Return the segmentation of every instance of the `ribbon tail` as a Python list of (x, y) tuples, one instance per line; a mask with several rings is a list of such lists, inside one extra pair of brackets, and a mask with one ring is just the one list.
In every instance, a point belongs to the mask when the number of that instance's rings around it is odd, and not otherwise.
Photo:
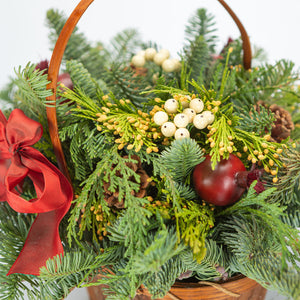
[(47, 260), (59, 254), (63, 254), (63, 248), (59, 234), (59, 225), (61, 218), (65, 213), (66, 208), (64, 207), (58, 210), (38, 214), (34, 222), (31, 227), (23, 248), (18, 257), (12, 266), (7, 275), (18, 273), (34, 275), (39, 275), (41, 267), (46, 265)]
[(61, 172), (53, 165), (39, 152), (32, 148), (23, 153), (22, 160), (22, 164), (28, 168), (28, 177), (32, 179), (39, 199), (33, 202), (29, 202), (23, 203), (22, 199), (17, 199), (17, 196), (9, 192), (9, 199), (10, 203), (14, 203), (20, 211), (25, 211), (33, 213), (35, 209), (28, 209), (38, 204), (40, 211), (36, 211), (38, 214), (30, 229), (23, 248), (18, 257), (12, 266), (7, 275), (18, 273), (36, 275), (40, 275), (40, 268), (46, 265), (46, 261), (59, 254), (63, 254), (63, 248), (59, 233), (59, 224), (69, 209), (73, 198), (73, 194), (71, 185)]

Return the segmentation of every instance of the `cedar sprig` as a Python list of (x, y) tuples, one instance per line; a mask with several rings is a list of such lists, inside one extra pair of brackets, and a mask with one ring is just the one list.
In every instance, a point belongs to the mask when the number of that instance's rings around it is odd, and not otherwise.
[(97, 129), (104, 133), (109, 133), (115, 135), (115, 143), (118, 144), (118, 149), (121, 150), (126, 146), (127, 150), (132, 150), (133, 148), (135, 152), (139, 152), (144, 145), (148, 154), (153, 151), (158, 152), (159, 150), (156, 143), (160, 138), (161, 134), (158, 130), (157, 125), (154, 124), (151, 119), (151, 115), (136, 108), (129, 99), (116, 99), (110, 95), (111, 96), (106, 95), (102, 97), (104, 104), (98, 111), (96, 114), (98, 124)]

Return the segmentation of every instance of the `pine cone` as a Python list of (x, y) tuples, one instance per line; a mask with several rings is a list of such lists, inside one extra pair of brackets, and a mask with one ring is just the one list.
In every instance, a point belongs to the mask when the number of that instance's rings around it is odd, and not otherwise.
[(273, 113), (274, 114), (276, 119), (272, 125), (271, 137), (277, 142), (279, 143), (290, 136), (291, 132), (294, 128), (294, 122), (293, 124), (292, 118), (289, 112), (284, 109), (276, 104), (272, 104), (269, 108)]
[(265, 103), (262, 101), (258, 101), (256, 106), (255, 106), (257, 111), (259, 112), (260, 110), (259, 106), (264, 106), (264, 107), (269, 109), (274, 115), (275, 116), (275, 120), (273, 124), (272, 123), (271, 135), (272, 141), (280, 143), (283, 140), (289, 137), (291, 133), (291, 132), (294, 128), (294, 124), (292, 120), (291, 114), (288, 111), (281, 107), (276, 104), (273, 104), (269, 106)]
[[(131, 158), (138, 162), (137, 163), (129, 162), (125, 165), (134, 171), (139, 175), (140, 180), (139, 185), (140, 183), (140, 187), (138, 191), (133, 191), (131, 192), (133, 196), (140, 198), (144, 197), (146, 193), (146, 189), (149, 184), (148, 177), (149, 179), (149, 177), (143, 168), (142, 168), (140, 159), (137, 155), (132, 155)], [(124, 203), (125, 199), (123, 198), (120, 202), (118, 198), (119, 194), (119, 191), (117, 190), (113, 192), (109, 190), (110, 184), (110, 182), (103, 182), (103, 187), (105, 192), (104, 194), (104, 198), (106, 202), (107, 202), (109, 207), (113, 207), (113, 206), (119, 209), (124, 208)], [(129, 181), (136, 183), (134, 176), (129, 177)], [(122, 178), (122, 175), (118, 170), (115, 175)], [(124, 156), (124, 158), (128, 158), (128, 156)], [(112, 169), (115, 167), (113, 165)]]

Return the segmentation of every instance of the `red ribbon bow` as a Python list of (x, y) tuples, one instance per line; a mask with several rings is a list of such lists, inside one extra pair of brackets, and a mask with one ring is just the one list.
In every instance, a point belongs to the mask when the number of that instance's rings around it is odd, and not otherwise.
[[(36, 143), (42, 136), (42, 126), (37, 122), (29, 118), (19, 109), (14, 109), (7, 121), (0, 109), (0, 201), (6, 201), (16, 211), (20, 213), (38, 213), (36, 218), (30, 229), (23, 248), (8, 274), (17, 273), (39, 275), (39, 268), (45, 265), (47, 259), (63, 253), (63, 247), (59, 235), (58, 229), (60, 222), (69, 209), (73, 196), (72, 188), (69, 182), (59, 170), (53, 165), (37, 150), (29, 146)], [(36, 191), (37, 198), (28, 201), (19, 196), (16, 187), (24, 181), (25, 177), (29, 177), (32, 181)]]

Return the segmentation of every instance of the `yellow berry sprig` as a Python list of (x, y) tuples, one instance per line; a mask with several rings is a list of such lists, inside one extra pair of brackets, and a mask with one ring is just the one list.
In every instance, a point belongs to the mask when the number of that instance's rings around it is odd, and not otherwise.
[(115, 137), (115, 143), (119, 144), (117, 149), (121, 150), (126, 146), (128, 150), (134, 149), (137, 152), (141, 150), (142, 146), (146, 146), (146, 153), (158, 152), (158, 147), (154, 141), (160, 138), (161, 134), (157, 130), (157, 126), (153, 125), (149, 114), (136, 109), (131, 105), (131, 101), (127, 99), (125, 100), (118, 100), (114, 99), (115, 103), (108, 102), (108, 96), (103, 96), (103, 99), (105, 106), (102, 106), (100, 111), (96, 114), (97, 118), (97, 129), (100, 131), (112, 133)]
[(236, 139), (241, 142), (242, 146), (242, 151), (237, 153), (239, 157), (246, 156), (249, 162), (263, 166), (265, 171), (273, 176), (273, 181), (275, 184), (278, 180), (277, 174), (279, 169), (284, 165), (280, 157), (283, 152), (283, 148), (285, 145), (278, 144), (270, 141), (270, 135), (266, 135), (263, 137), (258, 136), (253, 133), (247, 132), (236, 128)]

